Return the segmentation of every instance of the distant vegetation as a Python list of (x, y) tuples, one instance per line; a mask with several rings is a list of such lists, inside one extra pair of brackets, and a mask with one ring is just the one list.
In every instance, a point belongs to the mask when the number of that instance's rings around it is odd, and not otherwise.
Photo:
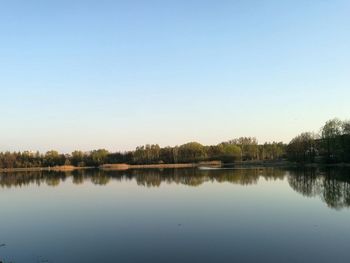
[(187, 163), (194, 163), (204, 161), (218, 160), (231, 163), (243, 160), (274, 160), (284, 158), (286, 146), (282, 143), (266, 143), (259, 146), (255, 138), (240, 138), (228, 142), (224, 142), (217, 145), (208, 146), (204, 146), (196, 142), (192, 142), (179, 146), (161, 148), (158, 144), (152, 145), (138, 146), (135, 151), (111, 153), (104, 149), (95, 150), (90, 152), (75, 151), (70, 154), (61, 154), (55, 150), (49, 151), (45, 154), (28, 152), (10, 152), (0, 153), (0, 168), (21, 168), (44, 167), (49, 167), (67, 165), (71, 165), (79, 167), (84, 167), (88, 166), (97, 167), (104, 164), (114, 164), (118, 163), (137, 164)]
[(301, 134), (296, 137), (288, 144), (286, 153), (289, 160), (304, 163), (320, 162), (331, 163), (350, 162), (350, 121), (342, 121), (338, 119), (334, 119), (327, 121), (318, 134), (307, 132)]
[(0, 153), (0, 168), (18, 168), (49, 167), (67, 165), (73, 165), (79, 167), (91, 166), (96, 167), (105, 164), (125, 163), (130, 164), (148, 164), (171, 163), (193, 163), (197, 162), (219, 160), (225, 163), (233, 163), (239, 161), (253, 161), (278, 160), (287, 159), (294, 162), (303, 163), (322, 162), (327, 163), (350, 162), (350, 122), (337, 119), (332, 119), (323, 126), (319, 134), (307, 132), (299, 135), (293, 139), (288, 145), (281, 142), (276, 142), (259, 144), (255, 138), (249, 137), (243, 137), (225, 142), (215, 145), (205, 146), (196, 142), (190, 142), (179, 146), (162, 148), (156, 144), (141, 146), (137, 147), (134, 151), (111, 153), (104, 149), (95, 150), (90, 152), (75, 151), (70, 154), (62, 154), (53, 150), (43, 154), (36, 152), (4, 152)]

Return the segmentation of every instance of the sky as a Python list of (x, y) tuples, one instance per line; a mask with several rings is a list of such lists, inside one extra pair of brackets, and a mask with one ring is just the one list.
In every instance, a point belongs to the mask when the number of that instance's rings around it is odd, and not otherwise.
[(160, 146), (179, 145), (193, 140), (205, 144), (214, 144), (241, 136), (255, 136), (259, 142), (272, 141), (288, 142), (299, 133), (306, 131), (318, 132), (321, 126), (330, 118), (350, 119), (350, 2), (346, 0), (284, 1), (222, 1), (190, 0), (164, 1), (51, 0), (6, 0), (0, 2), (0, 151), (36, 150), (45, 151), (54, 149), (67, 153), (75, 149), (86, 150), (105, 148), (111, 151), (134, 149), (138, 145), (157, 142)]

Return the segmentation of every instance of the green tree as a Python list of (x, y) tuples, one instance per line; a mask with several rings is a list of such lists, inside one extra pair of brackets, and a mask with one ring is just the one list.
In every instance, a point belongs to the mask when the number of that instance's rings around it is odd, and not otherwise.
[(95, 150), (91, 152), (90, 156), (91, 156), (92, 165), (97, 166), (101, 166), (99, 165), (105, 164), (106, 161), (109, 154), (109, 152), (107, 150), (103, 149), (98, 149), (100, 150)]
[(289, 159), (294, 161), (301, 162), (313, 162), (315, 158), (317, 150), (316, 149), (315, 138), (316, 138), (315, 134), (309, 132), (305, 132), (297, 136), (291, 140), (287, 147), (287, 151)]
[(350, 121), (348, 120), (349, 121), (344, 121), (342, 124), (342, 134), (345, 135), (350, 135)]
[(224, 162), (231, 163), (241, 159), (241, 148), (236, 145), (232, 144), (226, 144), (223, 144), (223, 153), (221, 159)]
[(71, 155), (71, 164), (78, 167), (82, 167), (86, 165), (85, 164), (84, 160), (85, 156), (83, 152), (81, 151), (79, 151), (75, 150), (77, 151), (73, 151)]
[(334, 119), (327, 121), (321, 130), (322, 137), (322, 141), (324, 145), (326, 152), (326, 158), (327, 162), (335, 162), (339, 156), (339, 146), (340, 142), (339, 137), (342, 133), (343, 127), (342, 129), (343, 124), (339, 119), (335, 118)]
[(44, 166), (50, 166), (48, 167), (64, 165), (66, 157), (62, 154), (59, 154), (59, 152), (54, 150), (52, 150), (47, 152), (46, 153), (44, 157)]
[(228, 141), (230, 142), (227, 143), (237, 145), (241, 150), (241, 160), (245, 161), (246, 160), (254, 160), (258, 159), (258, 143), (256, 138), (252, 137), (241, 137), (239, 138)]
[(201, 161), (206, 158), (206, 154), (205, 147), (199, 143), (197, 142), (191, 142), (180, 146), (178, 152), (179, 158), (181, 162), (196, 162)]

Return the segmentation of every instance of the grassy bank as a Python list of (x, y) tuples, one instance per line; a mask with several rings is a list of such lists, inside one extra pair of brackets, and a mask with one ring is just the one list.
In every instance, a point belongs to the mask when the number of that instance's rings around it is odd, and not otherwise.
[(118, 164), (106, 164), (99, 167), (100, 169), (105, 170), (119, 170), (138, 169), (157, 169), (176, 168), (187, 168), (196, 167), (196, 164), (189, 163), (187, 164), (156, 164), (138, 165)]
[(299, 163), (286, 161), (282, 160), (283, 161), (247, 161), (231, 163), (227, 164), (223, 164), (219, 161), (204, 162), (196, 163), (188, 163), (166, 164), (143, 164), (137, 165), (121, 163), (119, 164), (105, 164), (98, 167), (79, 167), (68, 165), (64, 166), (46, 167), (15, 168), (8, 168), (0, 169), (0, 172), (19, 172), (42, 171), (54, 171), (67, 172), (76, 170), (91, 169), (99, 169), (109, 171), (116, 171), (132, 169), (171, 169), (184, 168), (207, 167), (213, 167), (218, 168), (223, 167), (246, 168), (283, 167), (346, 167), (350, 167), (350, 163), (337, 163), (333, 164), (317, 163)]
[(190, 168), (202, 166), (221, 167), (221, 164), (222, 165), (220, 161), (214, 161), (210, 162), (190, 163), (165, 164), (144, 164), (140, 165), (120, 164), (105, 164), (100, 166), (99, 168), (105, 170), (118, 170), (139, 169), (159, 169), (180, 168)]

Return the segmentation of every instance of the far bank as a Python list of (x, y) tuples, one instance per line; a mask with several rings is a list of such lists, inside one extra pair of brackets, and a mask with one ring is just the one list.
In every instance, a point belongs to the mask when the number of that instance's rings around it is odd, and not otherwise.
[(69, 172), (77, 170), (96, 169), (100, 169), (106, 171), (118, 171), (134, 169), (170, 169), (193, 168), (234, 168), (239, 169), (262, 168), (285, 167), (285, 168), (292, 167), (350, 167), (350, 163), (337, 163), (333, 164), (317, 163), (299, 163), (283, 160), (279, 161), (247, 161), (231, 163), (223, 163), (219, 161), (215, 161), (195, 163), (178, 163), (174, 164), (170, 163), (156, 164), (128, 164), (124, 163), (114, 164), (105, 164), (98, 167), (80, 167), (68, 165), (64, 166), (44, 167), (13, 168), (6, 168), (0, 169), (0, 172), (10, 173), (13, 172), (25, 172), (46, 171), (65, 172)]

